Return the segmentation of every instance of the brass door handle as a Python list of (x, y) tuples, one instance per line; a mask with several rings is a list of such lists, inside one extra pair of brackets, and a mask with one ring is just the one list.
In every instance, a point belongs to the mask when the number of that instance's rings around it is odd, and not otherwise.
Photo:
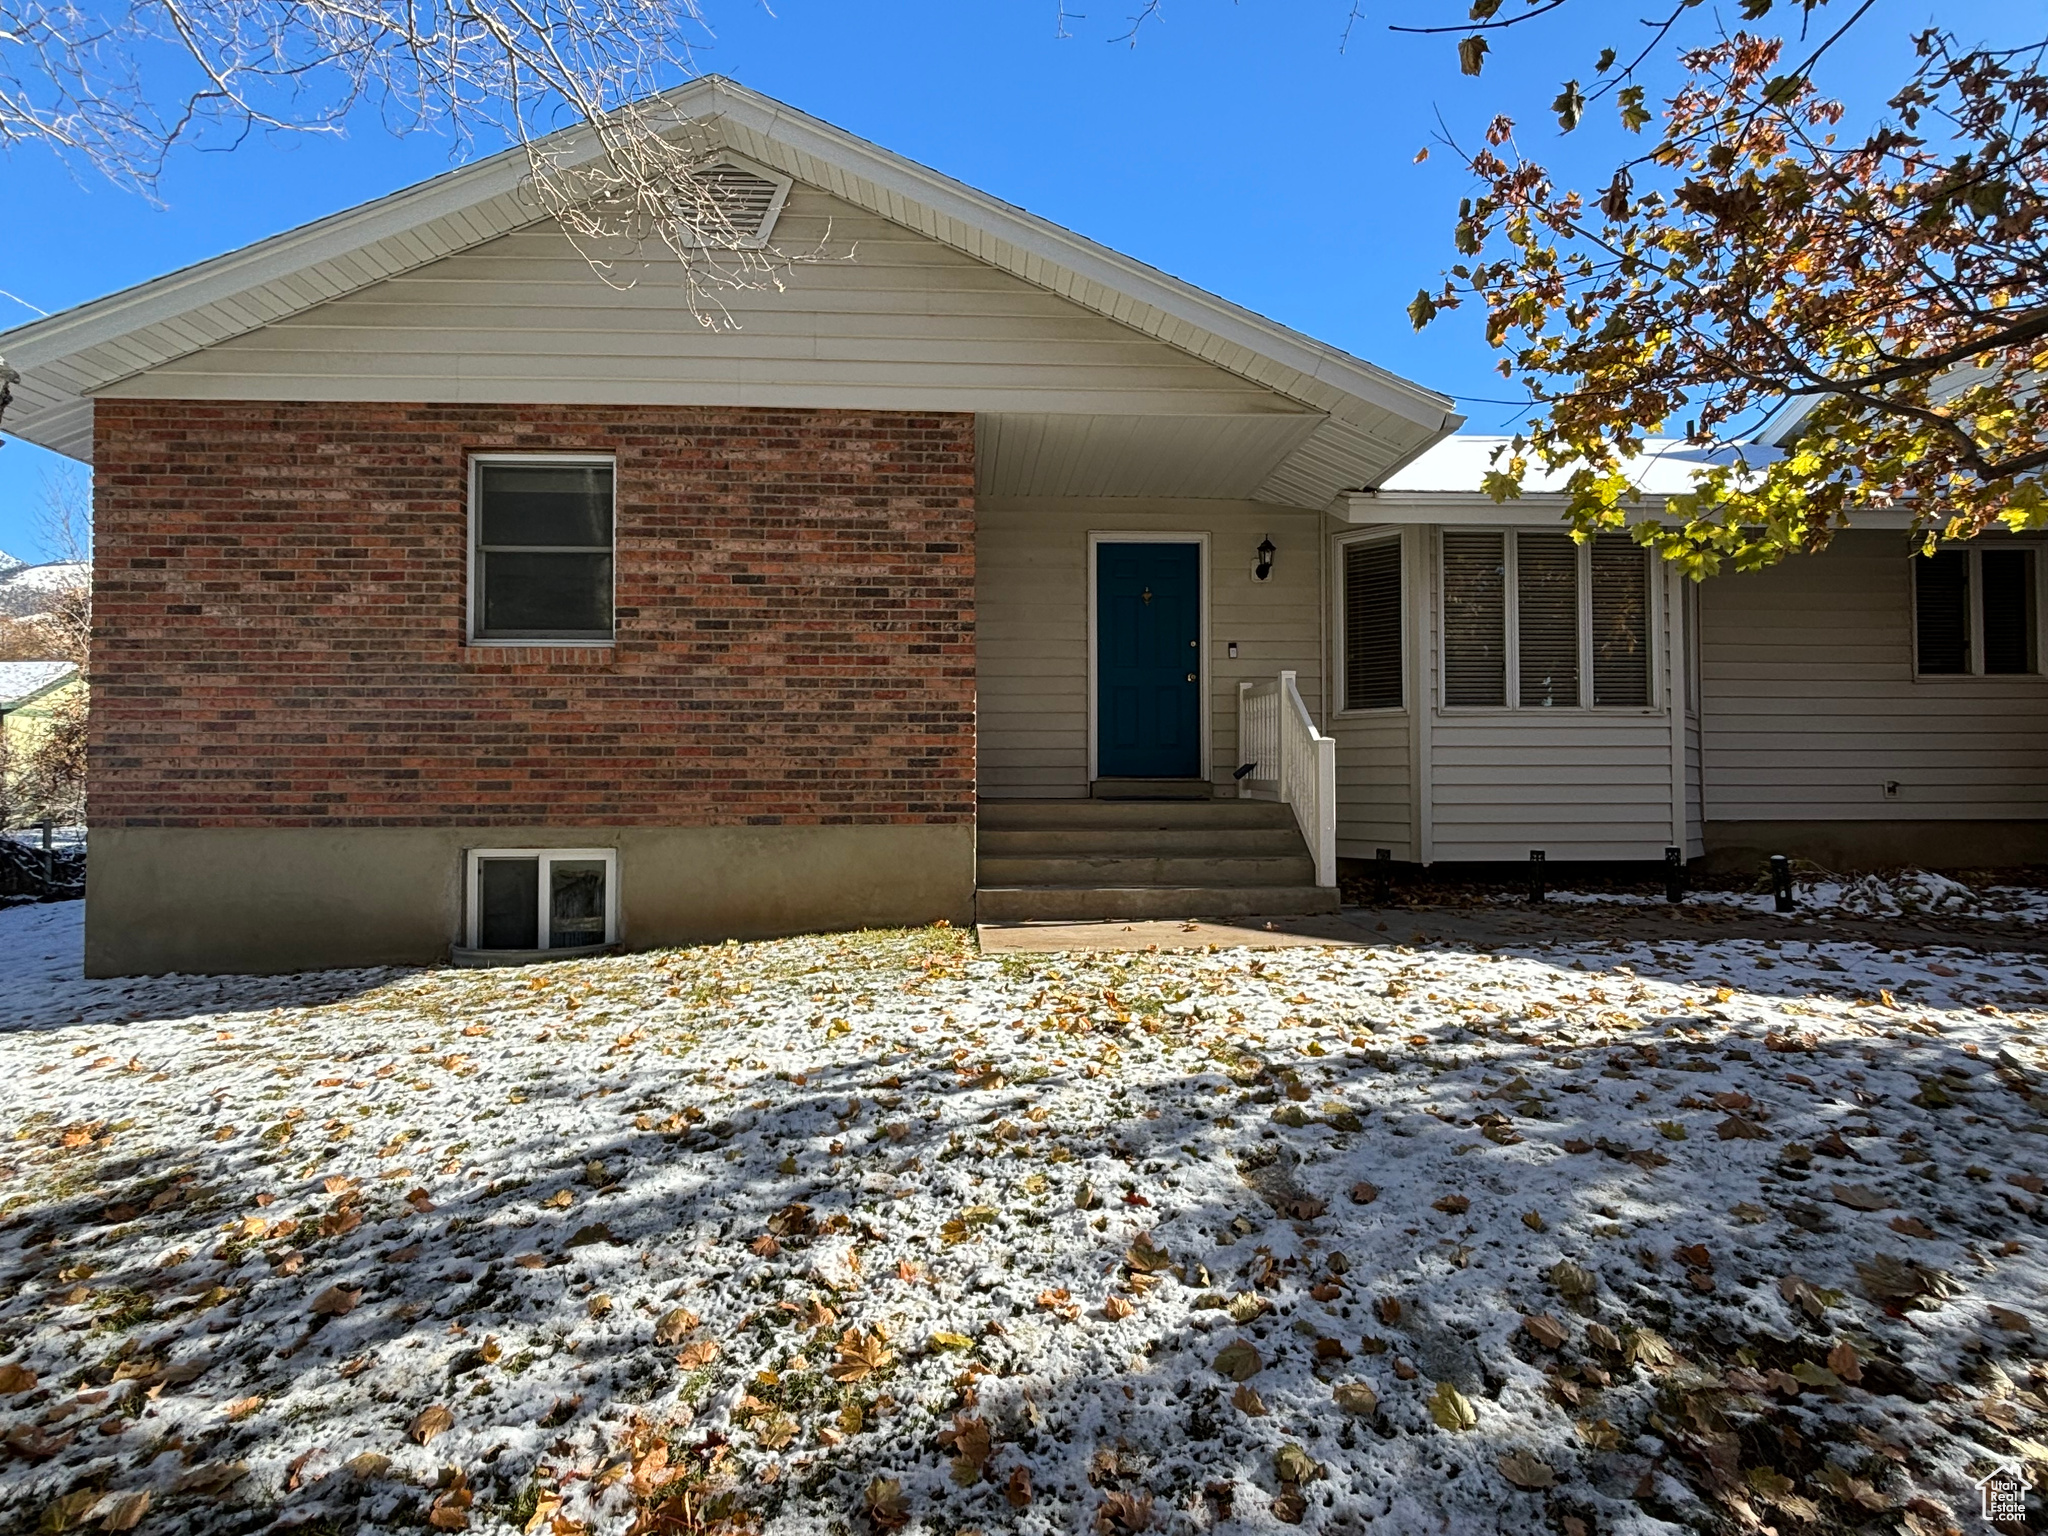
[(1198, 681), (1198, 677), (1196, 673), (1191, 672), (1187, 674), (1186, 679), (1188, 682), (1193, 683)]

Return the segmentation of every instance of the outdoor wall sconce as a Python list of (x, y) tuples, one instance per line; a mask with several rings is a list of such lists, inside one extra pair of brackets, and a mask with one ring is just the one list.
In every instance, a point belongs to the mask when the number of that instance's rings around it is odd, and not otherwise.
[(1263, 539), (1256, 551), (1255, 578), (1261, 581), (1267, 580), (1272, 570), (1276, 548), (1269, 537)]

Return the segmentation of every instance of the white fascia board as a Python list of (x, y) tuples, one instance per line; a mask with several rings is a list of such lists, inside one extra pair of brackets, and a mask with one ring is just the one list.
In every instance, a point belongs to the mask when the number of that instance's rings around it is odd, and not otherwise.
[[(1349, 524), (1472, 526), (1477, 527), (1549, 527), (1561, 524), (1569, 501), (1561, 496), (1533, 495), (1497, 504), (1487, 496), (1452, 493), (1354, 492), (1338, 498), (1329, 509), (1330, 515)], [(1662, 514), (1663, 497), (1646, 497), (1628, 510), (1628, 521), (1635, 522)]]
[[(875, 210), (987, 261), (990, 244), (1012, 246), (1018, 259), (997, 265), (1129, 325), (1131, 311), (1150, 308), (1175, 324), (1140, 328), (1242, 376), (1286, 371), (1411, 423), (1422, 433), (1410, 458), (1463, 423), (1450, 398), (1390, 373), (718, 76), (675, 88), (655, 100), (679, 118), (712, 125), (725, 118), (789, 154), (831, 169), (824, 181)], [(81, 354), (103, 347), (118, 353), (125, 339), (152, 327), (168, 327), (209, 306), (235, 306), (249, 329), (451, 252), (421, 247), (407, 264), (374, 263), (357, 282), (314, 295), (291, 291), (302, 274), (439, 220), (521, 194), (531, 170), (528, 150), (517, 146), (415, 186), (0, 334), (0, 357), (25, 374), (68, 362), (75, 385), (55, 385), (61, 394), (88, 393), (158, 365), (162, 358), (137, 355), (126, 368), (80, 367)], [(575, 126), (539, 142), (563, 164), (574, 164), (597, 153), (589, 129)], [(476, 218), (472, 244), (544, 217), (530, 204), (525, 219), (508, 219), (503, 212)], [(188, 351), (201, 349), (237, 332), (232, 324), (216, 337), (207, 326), (189, 339)], [(1285, 397), (1301, 399), (1300, 391), (1270, 377), (1253, 379)], [(1341, 399), (1302, 400), (1316, 409), (1342, 411)], [(1251, 353), (1235, 366), (1213, 352)]]
[[(1353, 492), (1339, 497), (1326, 509), (1329, 516), (1347, 524), (1361, 526), (1432, 525), (1450, 527), (1557, 527), (1563, 523), (1568, 500), (1562, 496), (1534, 495), (1496, 504), (1486, 497), (1446, 493)], [(1856, 508), (1850, 514), (1851, 530), (1908, 530), (1914, 525), (1914, 513), (1905, 508)], [(1627, 522), (1634, 525), (1663, 515), (1664, 497), (1647, 495), (1627, 509)]]
[[(449, 214), (518, 191), (530, 171), (526, 151), (514, 149), (387, 196), (56, 314), (0, 334), (0, 357), (24, 370), (101, 345), (112, 344), (143, 327), (174, 322), (182, 315), (209, 304), (227, 302), (265, 284), (289, 280), (306, 270)], [(423, 261), (438, 259), (439, 253), (422, 255)]]

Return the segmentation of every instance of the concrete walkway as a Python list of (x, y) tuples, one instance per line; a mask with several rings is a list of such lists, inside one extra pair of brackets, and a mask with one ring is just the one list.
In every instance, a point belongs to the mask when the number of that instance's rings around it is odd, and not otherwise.
[(1079, 950), (1139, 951), (1241, 946), (1259, 948), (1444, 944), (1460, 948), (1487, 949), (1606, 939), (1622, 942), (1740, 939), (1855, 942), (1902, 949), (1949, 946), (1975, 950), (2048, 954), (2048, 930), (2030, 922), (1953, 918), (1857, 918), (1744, 912), (1716, 906), (1676, 905), (1477, 903), (1433, 906), (1345, 907), (1337, 915), (1173, 921), (1017, 922), (978, 924), (981, 947), (985, 953), (1038, 953)]

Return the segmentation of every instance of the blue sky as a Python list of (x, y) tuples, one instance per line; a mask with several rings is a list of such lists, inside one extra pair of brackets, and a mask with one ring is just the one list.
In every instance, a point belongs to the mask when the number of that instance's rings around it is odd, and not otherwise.
[[(777, 0), (773, 14), (746, 0), (709, 0), (718, 35), (699, 63), (1424, 384), (1467, 398), (1468, 431), (1513, 426), (1515, 410), (1471, 397), (1510, 397), (1469, 311), (1413, 333), (1403, 309), (1452, 259), (1448, 233), (1466, 179), (1441, 148), (1421, 166), (1412, 159), (1444, 122), (1469, 143), (1495, 110), (1516, 115), (1529, 148), (1587, 185), (1603, 180), (1619, 133), (1605, 119), (1560, 142), (1543, 109), (1565, 76), (1587, 78), (1597, 48), (1637, 33), (1636, 6), (1617, 0), (1581, 0), (1554, 20), (1504, 35), (1480, 80), (1458, 75), (1449, 38), (1390, 35), (1389, 21), (1456, 20), (1463, 4), (1361, 6), (1344, 41), (1350, 0), (1167, 0), (1133, 47), (1113, 41), (1142, 0), (1068, 0), (1067, 38), (1058, 36), (1059, 0)], [(430, 133), (394, 140), (366, 118), (347, 138), (255, 137), (230, 153), (187, 153), (173, 163), (158, 207), (30, 149), (0, 160), (0, 289), (53, 312), (421, 180), (451, 166), (454, 146)], [(1908, 36), (1934, 19), (1930, 0), (1883, 0), (1836, 51), (1827, 83), (1863, 111), (1905, 74)], [(65, 461), (14, 439), (0, 453), (0, 550), (40, 559), (35, 513), (44, 480)], [(1940, 23), (1971, 40), (2008, 33), (2014, 14), (1985, 0), (1941, 0)], [(0, 298), (0, 329), (34, 318), (30, 310)]]

